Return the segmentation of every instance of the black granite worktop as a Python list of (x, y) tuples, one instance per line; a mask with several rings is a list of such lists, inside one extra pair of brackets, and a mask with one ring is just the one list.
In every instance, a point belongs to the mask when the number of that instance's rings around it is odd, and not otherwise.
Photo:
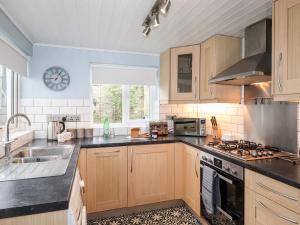
[[(0, 219), (4, 218), (41, 213), (60, 210), (64, 210), (68, 208), (69, 200), (80, 148), (89, 148), (103, 147), (124, 146), (133, 145), (156, 144), (182, 142), (203, 151), (211, 153), (217, 156), (238, 164), (244, 167), (260, 173), (300, 189), (300, 165), (294, 165), (285, 161), (276, 159), (261, 160), (246, 162), (228, 157), (214, 151), (207, 149), (204, 145), (212, 138), (184, 137), (175, 137), (172, 135), (154, 140), (148, 139), (130, 139), (124, 136), (117, 136), (113, 138), (107, 138), (98, 137), (67, 142), (64, 144), (74, 144), (74, 150), (65, 175), (61, 176), (12, 181), (0, 182)], [(57, 142), (49, 142), (46, 140), (36, 140), (28, 145), (32, 146), (57, 145)]]

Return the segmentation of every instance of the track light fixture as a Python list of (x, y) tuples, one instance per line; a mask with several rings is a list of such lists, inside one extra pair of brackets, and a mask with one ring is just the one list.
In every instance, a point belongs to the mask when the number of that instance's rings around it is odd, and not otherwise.
[(169, 10), (171, 5), (171, 1), (169, 0), (164, 0), (164, 3), (161, 5), (160, 12), (165, 15), (167, 14)]
[(144, 28), (142, 33), (144, 37), (147, 37), (150, 33), (151, 29), (152, 29), (159, 26), (160, 24), (159, 17), (160, 13), (164, 15), (166, 15), (168, 12), (170, 8), (171, 4), (171, 0), (156, 0), (156, 1), (148, 15), (146, 17), (142, 25)]
[(151, 21), (151, 27), (154, 28), (159, 26), (160, 24), (159, 17), (159, 13), (156, 13), (153, 17), (153, 19)]
[(146, 26), (143, 31), (142, 33), (144, 37), (148, 37), (149, 33), (150, 35), (151, 28), (148, 26)]

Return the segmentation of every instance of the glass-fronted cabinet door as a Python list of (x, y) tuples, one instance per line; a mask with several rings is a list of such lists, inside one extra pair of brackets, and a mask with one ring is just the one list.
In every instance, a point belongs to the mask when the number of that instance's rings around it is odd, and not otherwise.
[(200, 60), (200, 45), (193, 45), (195, 46), (190, 46), (171, 49), (171, 101), (193, 101), (199, 99), (199, 84)]

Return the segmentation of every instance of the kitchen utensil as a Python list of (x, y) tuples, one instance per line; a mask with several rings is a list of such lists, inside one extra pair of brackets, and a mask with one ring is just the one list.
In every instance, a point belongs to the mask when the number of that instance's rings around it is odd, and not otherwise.
[(57, 140), (58, 136), (58, 134), (61, 134), (65, 129), (65, 123), (61, 121), (50, 121), (49, 123), (48, 121), (47, 132), (47, 139), (50, 140)]
[(77, 128), (76, 134), (77, 138), (84, 138), (85, 133), (85, 129), (83, 128)]
[(84, 131), (84, 137), (87, 138), (93, 138), (93, 128), (85, 128)]
[(77, 129), (73, 128), (70, 128), (66, 130), (71, 133), (71, 139), (76, 139), (77, 137)]

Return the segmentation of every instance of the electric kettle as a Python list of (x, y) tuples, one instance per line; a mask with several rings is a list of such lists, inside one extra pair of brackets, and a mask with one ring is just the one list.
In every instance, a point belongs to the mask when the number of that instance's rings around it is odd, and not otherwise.
[(49, 123), (48, 121), (47, 132), (47, 139), (50, 140), (57, 140), (58, 138), (58, 134), (62, 133), (65, 129), (65, 123), (60, 121), (50, 121)]

